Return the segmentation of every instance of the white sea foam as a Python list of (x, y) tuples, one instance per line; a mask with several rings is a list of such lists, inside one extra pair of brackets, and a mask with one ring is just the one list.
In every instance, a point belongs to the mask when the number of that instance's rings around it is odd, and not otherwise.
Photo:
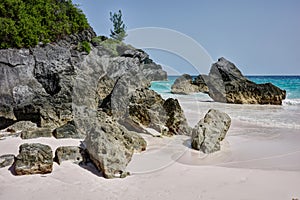
[(296, 106), (294, 105), (299, 106), (300, 106), (300, 99), (286, 99), (283, 101), (283, 105), (288, 106), (293, 105)]

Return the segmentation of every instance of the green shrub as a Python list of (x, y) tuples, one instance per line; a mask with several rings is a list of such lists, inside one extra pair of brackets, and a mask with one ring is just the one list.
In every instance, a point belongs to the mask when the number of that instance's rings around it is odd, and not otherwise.
[(78, 44), (78, 48), (76, 48), (80, 51), (84, 51), (88, 53), (90, 53), (91, 49), (90, 43), (86, 41), (84, 41)]
[(41, 42), (46, 43), (57, 40), (67, 35), (81, 31), (88, 28), (89, 25), (85, 16), (80, 9), (69, 0), (1, 0), (0, 7), (0, 48), (18, 47), (17, 48), (34, 46)]

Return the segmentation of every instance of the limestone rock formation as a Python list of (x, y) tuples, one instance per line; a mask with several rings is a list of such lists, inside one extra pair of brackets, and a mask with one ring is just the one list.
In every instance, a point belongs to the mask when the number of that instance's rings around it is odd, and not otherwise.
[(14, 166), (15, 173), (18, 175), (40, 174), (42, 174), (51, 173), (52, 171), (53, 160), (52, 155), (52, 151), (50, 146), (37, 143), (30, 143), (32, 144), (25, 143), (27, 144), (22, 144), (19, 148), (19, 154), (16, 158)]
[(198, 75), (194, 80), (193, 77), (187, 74), (183, 74), (183, 75), (177, 78), (174, 83), (171, 87), (171, 92), (175, 94), (188, 94), (201, 92), (206, 93), (208, 93), (208, 88), (202, 76), (203, 75)]
[(190, 135), (190, 129), (188, 126), (186, 119), (179, 103), (176, 99), (168, 98), (170, 99), (165, 100), (158, 94), (152, 90), (148, 89), (141, 89), (135, 91), (130, 100), (129, 109), (129, 117), (135, 124), (143, 126), (141, 127), (151, 128), (155, 130), (163, 135)]
[(14, 162), (15, 156), (11, 154), (7, 154), (5, 155), (1, 155), (0, 158), (0, 168), (7, 167), (7, 166), (11, 166)]
[[(141, 136), (136, 133), (131, 132), (121, 125), (117, 123), (111, 118), (102, 112), (99, 117), (99, 120), (95, 121), (94, 125), (91, 127), (86, 127), (87, 135), (86, 139), (84, 141), (85, 146), (89, 154), (90, 158), (98, 169), (103, 173), (104, 177), (109, 178), (121, 178), (126, 177), (129, 173), (126, 171), (126, 167), (130, 160), (135, 150), (137, 151), (141, 151), (146, 149), (146, 142)], [(82, 122), (81, 126), (89, 126), (89, 123)]]
[(203, 151), (205, 153), (212, 153), (216, 151), (220, 150), (220, 142), (224, 139), (227, 132), (228, 131), (231, 124), (231, 118), (225, 113), (218, 111), (219, 110), (210, 109), (203, 119), (201, 119), (192, 131), (192, 135), (191, 142), (192, 148)]
[(238, 68), (232, 63), (224, 58), (220, 58), (217, 62), (212, 65), (207, 83), (209, 88), (209, 96), (214, 100), (220, 102), (240, 104), (268, 104), (281, 105), (286, 96), (286, 91), (279, 88), (270, 83), (261, 84), (257, 84), (251, 81), (244, 77)]

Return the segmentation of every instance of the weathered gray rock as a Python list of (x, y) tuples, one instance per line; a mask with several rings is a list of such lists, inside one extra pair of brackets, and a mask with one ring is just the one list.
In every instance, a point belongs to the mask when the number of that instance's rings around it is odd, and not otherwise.
[(23, 130), (21, 133), (21, 138), (24, 139), (29, 139), (43, 137), (52, 137), (52, 130), (49, 128), (34, 128), (36, 129), (31, 129)]
[(64, 161), (71, 161), (78, 164), (86, 160), (86, 157), (85, 150), (77, 146), (61, 146), (63, 147), (58, 147), (55, 152), (55, 156), (54, 161), (55, 161), (59, 164), (60, 164)]
[(52, 151), (50, 146), (37, 143), (33, 143), (31, 144), (25, 143), (27, 144), (22, 144), (19, 148), (19, 154), (16, 158), (14, 166), (14, 168), (16, 175), (42, 174), (51, 173), (52, 171), (53, 160), (52, 157)]
[[(100, 121), (96, 121), (92, 127), (86, 127), (87, 135), (86, 139), (84, 141), (87, 150), (89, 154), (90, 158), (98, 169), (102, 172), (105, 178), (121, 178), (125, 177), (129, 174), (126, 170), (126, 167), (130, 160), (135, 150), (140, 151), (146, 149), (146, 143), (143, 138), (136, 133), (130, 132), (125, 128), (114, 121), (108, 116), (104, 113), (100, 113), (99, 120)], [(89, 126), (89, 123), (82, 122), (82, 126)]]
[(74, 121), (71, 121), (62, 126), (57, 128), (53, 131), (53, 136), (58, 139), (65, 138), (85, 139), (85, 135), (81, 134), (77, 129), (75, 125)]
[(205, 153), (212, 153), (216, 151), (220, 150), (220, 142), (224, 139), (227, 132), (228, 131), (231, 124), (231, 118), (225, 113), (218, 111), (219, 110), (210, 109), (203, 119), (199, 121), (192, 131), (192, 135), (191, 144), (194, 149), (203, 151)]
[(12, 132), (16, 132), (29, 130), (36, 129), (37, 127), (37, 125), (36, 124), (31, 122), (32, 121), (21, 121), (17, 122), (7, 128), (7, 130), (10, 130)]
[(6, 154), (8, 155), (1, 155), (0, 158), (0, 168), (6, 167), (9, 166), (13, 166), (11, 165), (15, 162), (14, 161), (15, 156), (11, 154)]
[(186, 119), (178, 101), (174, 99), (169, 99), (165, 100), (158, 94), (152, 90), (148, 89), (141, 89), (135, 91), (130, 100), (129, 109), (129, 117), (133, 122), (142, 126), (146, 128), (151, 128), (155, 130), (163, 135), (190, 135), (190, 129), (188, 126)]
[(140, 49), (127, 49), (129, 50), (125, 50), (123, 54), (119, 54), (122, 56), (126, 57), (137, 58), (141, 64), (142, 70), (144, 75), (146, 79), (153, 81), (163, 80), (167, 80), (167, 73), (164, 71), (163, 71), (161, 66), (153, 62), (153, 60), (149, 58), (149, 56), (147, 53)]
[(209, 75), (207, 83), (209, 88), (209, 96), (214, 100), (220, 102), (240, 104), (268, 104), (281, 105), (286, 96), (286, 91), (279, 88), (270, 83), (261, 84), (257, 84), (251, 81), (244, 77), (240, 71), (235, 65), (224, 58), (220, 58), (217, 62), (212, 65)]

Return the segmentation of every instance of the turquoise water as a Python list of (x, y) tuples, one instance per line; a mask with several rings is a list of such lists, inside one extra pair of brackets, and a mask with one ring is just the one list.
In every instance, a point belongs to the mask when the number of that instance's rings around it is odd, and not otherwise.
[[(287, 91), (287, 97), (285, 101), (285, 104), (292, 105), (300, 105), (300, 76), (247, 76), (250, 80), (255, 82), (256, 83), (265, 83), (269, 82)], [(152, 89), (159, 93), (164, 97), (167, 97), (171, 96), (171, 87), (174, 82), (178, 76), (168, 76), (168, 81), (158, 81), (152, 82), (151, 86), (151, 90)], [(203, 96), (205, 96), (202, 94), (198, 94)]]

